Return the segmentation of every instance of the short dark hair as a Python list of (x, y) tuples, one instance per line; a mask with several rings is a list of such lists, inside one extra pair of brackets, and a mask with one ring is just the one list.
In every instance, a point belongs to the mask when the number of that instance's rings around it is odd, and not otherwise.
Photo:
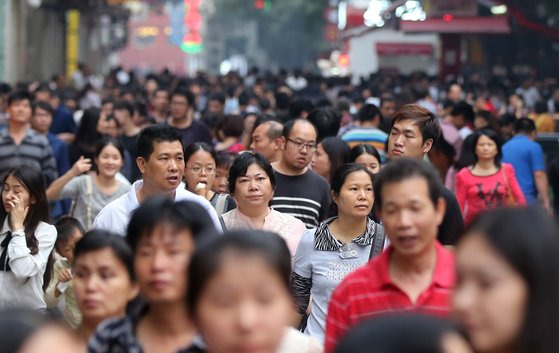
[(215, 93), (211, 94), (208, 100), (209, 101), (217, 101), (222, 104), (225, 104), (226, 100), (226, 98), (224, 94), (220, 92)]
[(229, 169), (230, 167), (233, 163), (238, 154), (234, 152), (221, 151), (216, 153), (216, 167), (218, 168), (222, 168)]
[(229, 251), (233, 251), (242, 255), (258, 255), (279, 277), (286, 290), (290, 292), (291, 264), (291, 257), (285, 240), (275, 233), (258, 230), (240, 230), (227, 232), (221, 236), (217, 235), (207, 236), (196, 249), (190, 263), (188, 270), (188, 282), (189, 287), (186, 300), (187, 306), (190, 313), (196, 314), (197, 305), (204, 290), (208, 283), (219, 270), (222, 265), (224, 254)]
[(378, 352), (403, 353), (444, 353), (443, 342), (446, 335), (453, 333), (459, 334), (458, 329), (449, 321), (427, 315), (414, 313), (389, 314), (370, 319), (351, 329), (336, 347), (335, 353), (369, 353), (373, 345)]
[(276, 184), (275, 175), (274, 171), (271, 165), (261, 154), (249, 152), (244, 152), (239, 155), (235, 160), (231, 166), (229, 172), (228, 180), (229, 184), (230, 193), (234, 195), (235, 189), (235, 183), (238, 177), (245, 176), (250, 165), (256, 164), (263, 169), (268, 176), (273, 189), (275, 189)]
[(380, 155), (377, 149), (371, 145), (367, 144), (359, 144), (350, 149), (349, 162), (350, 162), (354, 163), (358, 157), (364, 154), (366, 154), (371, 155), (376, 158), (380, 166), (382, 160), (381, 159)]
[(395, 115), (391, 122), (390, 129), (391, 131), (395, 123), (404, 120), (410, 120), (414, 121), (414, 125), (418, 127), (422, 135), (423, 143), (432, 138), (434, 144), (441, 134), (441, 128), (435, 116), (431, 111), (416, 104), (407, 104), (402, 107)]
[(530, 134), (535, 131), (536, 131), (536, 127), (535, 123), (532, 119), (528, 118), (520, 118), (515, 121), (514, 130), (516, 133), (525, 134)]
[(462, 101), (455, 104), (450, 113), (451, 116), (462, 116), (466, 122), (472, 123), (474, 121), (475, 117), (475, 113), (472, 106), (469, 103)]
[(362, 122), (374, 121), (376, 119), (381, 117), (381, 114), (379, 109), (376, 105), (372, 104), (364, 104), (358, 112), (357, 117), (357, 121)]
[(196, 244), (204, 233), (215, 231), (215, 226), (208, 212), (200, 204), (190, 201), (183, 201), (177, 202), (164, 196), (157, 196), (148, 199), (137, 208), (133, 213), (127, 229), (126, 240), (135, 254), (140, 238), (144, 236), (150, 236), (151, 232), (159, 225), (164, 224), (169, 224), (178, 230), (187, 229), (191, 231), (192, 237)]
[(115, 147), (119, 152), (120, 155), (124, 162), (125, 156), (125, 151), (123, 146), (121, 142), (117, 139), (113, 138), (109, 136), (103, 136), (103, 138), (95, 145), (94, 158), (98, 158), (103, 150), (106, 146), (111, 145)]
[(406, 157), (393, 160), (388, 163), (381, 169), (380, 173), (376, 175), (374, 187), (375, 199), (375, 204), (380, 210), (382, 207), (382, 190), (385, 185), (400, 182), (414, 178), (419, 178), (424, 179), (427, 184), (430, 198), (435, 208), (437, 208), (439, 198), (442, 197), (443, 187), (438, 173), (431, 165), (424, 161), (413, 159)]
[(30, 104), (32, 100), (31, 94), (27, 91), (25, 91), (19, 90), (21, 91), (16, 91), (12, 93), (8, 96), (8, 107), (13, 103), (19, 101), (27, 100)]
[(340, 166), (337, 168), (335, 170), (330, 181), (331, 189), (334, 193), (339, 194), (342, 187), (346, 180), (349, 175), (353, 173), (362, 171), (368, 174), (373, 184), (374, 180), (374, 176), (372, 172), (366, 167), (360, 164), (356, 163), (349, 163)]
[(52, 116), (54, 114), (54, 110), (51, 104), (47, 102), (43, 101), (38, 101), (32, 104), (32, 113), (35, 114), (37, 109), (41, 109), (47, 112)]
[(63, 216), (56, 221), (53, 225), (54, 225), (57, 231), (57, 237), (55, 247), (59, 252), (60, 247), (67, 243), (70, 238), (77, 229), (81, 234), (85, 234), (85, 228), (78, 219), (68, 216)]
[(283, 130), (282, 135), (285, 139), (289, 138), (291, 132), (296, 123), (301, 122), (299, 123), (304, 123), (309, 124), (313, 127), (317, 134), (317, 142), (318, 140), (318, 131), (315, 125), (311, 122), (306, 119), (298, 118), (300, 119), (294, 119), (287, 121), (283, 126)]
[(127, 271), (131, 281), (135, 282), (136, 278), (134, 268), (134, 264), (133, 253), (123, 237), (115, 233), (103, 230), (94, 229), (87, 232), (85, 234), (76, 244), (74, 255), (75, 261), (82, 255), (107, 248), (111, 249), (116, 258), (123, 264)]
[(319, 142), (323, 140), (324, 138), (332, 136), (337, 136), (341, 123), (341, 113), (336, 109), (328, 106), (324, 106), (315, 109), (310, 112), (306, 120), (313, 124), (317, 131), (317, 141)]
[(139, 134), (137, 140), (137, 155), (147, 160), (153, 152), (155, 143), (164, 142), (172, 142), (179, 141), (182, 147), (182, 138), (176, 129), (165, 123), (159, 123), (145, 127)]
[(501, 208), (481, 213), (464, 233), (458, 243), (458, 249), (462, 241), (470, 236), (479, 235), (484, 237), (495, 251), (501, 255), (505, 260), (524, 280), (529, 292), (526, 305), (523, 326), (520, 330), (515, 343), (515, 352), (520, 353), (540, 352), (545, 353), (556, 352), (559, 345), (559, 316), (555, 313), (559, 312), (559, 256), (559, 231), (553, 221), (537, 208)]
[(134, 114), (134, 109), (133, 105), (129, 102), (125, 100), (120, 100), (116, 102), (113, 107), (113, 111), (118, 110), (124, 110), (128, 112), (130, 117), (132, 117)]
[(471, 145), (467, 145), (470, 149), (471, 154), (470, 155), (473, 159), (474, 164), (478, 162), (478, 157), (475, 152), (478, 141), (481, 136), (485, 136), (491, 139), (496, 144), (497, 150), (497, 154), (494, 159), (495, 165), (499, 166), (502, 158), (502, 147), (503, 141), (499, 133), (494, 130), (490, 128), (484, 128), (479, 130), (472, 133), (472, 141)]
[(152, 94), (152, 97), (156, 97), (157, 93), (162, 92), (167, 93), (165, 94), (169, 95), (169, 91), (165, 88), (161, 87), (159, 87), (155, 89)]
[(269, 120), (261, 123), (261, 125), (265, 125), (264, 124), (268, 126), (268, 128), (266, 132), (267, 137), (271, 140), (274, 140), (282, 136), (283, 130), (283, 124), (277, 121), (273, 120)]
[(226, 115), (219, 119), (217, 126), (217, 131), (222, 131), (225, 137), (238, 137), (242, 136), (244, 129), (244, 121), (242, 117), (238, 115)]
[(328, 137), (319, 142), (322, 146), (328, 157), (330, 164), (330, 180), (333, 175), (335, 170), (340, 166), (349, 162), (350, 149), (347, 143), (338, 137)]
[(290, 102), (289, 109), (289, 116), (292, 118), (300, 118), (302, 112), (309, 112), (313, 110), (314, 109), (314, 105), (310, 100), (302, 98), (296, 98)]
[(181, 87), (180, 87), (176, 89), (171, 93), (170, 98), (171, 99), (175, 96), (180, 96), (185, 97), (189, 106), (195, 108), (195, 97), (193, 93), (191, 91)]
[(204, 142), (194, 142), (184, 149), (184, 160), (186, 165), (194, 153), (195, 153), (201, 150), (206, 152), (210, 154), (217, 166), (217, 157), (216, 152), (214, 148), (208, 144)]

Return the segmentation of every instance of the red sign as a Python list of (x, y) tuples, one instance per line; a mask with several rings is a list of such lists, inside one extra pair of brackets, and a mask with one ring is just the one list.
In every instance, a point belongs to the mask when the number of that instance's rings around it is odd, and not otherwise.
[(433, 46), (430, 44), (406, 43), (395, 43), (379, 42), (375, 44), (378, 55), (433, 55)]
[(418, 32), (441, 33), (510, 33), (510, 28), (507, 16), (499, 16), (497, 17), (483, 17), (453, 18), (449, 21), (441, 18), (429, 18), (424, 21), (400, 21), (400, 29), (404, 32)]
[(455, 16), (474, 16), (478, 15), (477, 10), (477, 0), (427, 0), (425, 8), (428, 15), (428, 17), (440, 17), (446, 14), (451, 14)]

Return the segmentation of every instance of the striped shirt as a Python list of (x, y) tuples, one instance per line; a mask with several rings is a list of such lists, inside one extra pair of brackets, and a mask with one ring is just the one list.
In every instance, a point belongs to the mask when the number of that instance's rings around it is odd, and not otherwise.
[(351, 148), (359, 144), (368, 144), (374, 147), (379, 153), (381, 157), (383, 164), (386, 158), (386, 153), (385, 151), (388, 138), (388, 134), (377, 128), (370, 128), (356, 127), (343, 134), (342, 140), (346, 141)]
[(8, 129), (0, 130), (0, 176), (12, 169), (23, 165), (30, 166), (42, 172), (46, 185), (48, 185), (58, 177), (56, 161), (53, 156), (52, 149), (46, 136), (41, 135), (29, 128), (22, 142), (18, 145), (9, 134)]
[(322, 177), (309, 169), (307, 172), (301, 175), (293, 176), (285, 175), (275, 171), (276, 187), (270, 207), (279, 212), (290, 215), (302, 221), (308, 229), (317, 227), (320, 222), (325, 219), (331, 202), (330, 189), (328, 182)]
[(446, 317), (450, 312), (451, 294), (455, 284), (454, 255), (436, 241), (436, 252), (437, 258), (432, 281), (429, 287), (419, 295), (416, 303), (412, 303), (408, 295), (393, 282), (389, 275), (389, 260), (393, 248), (389, 247), (386, 251), (363, 267), (348, 275), (333, 293), (328, 309), (325, 339), (325, 353), (330, 353), (334, 352), (337, 342), (346, 334), (348, 330), (362, 321), (380, 314), (398, 311), (418, 311), (435, 316)]

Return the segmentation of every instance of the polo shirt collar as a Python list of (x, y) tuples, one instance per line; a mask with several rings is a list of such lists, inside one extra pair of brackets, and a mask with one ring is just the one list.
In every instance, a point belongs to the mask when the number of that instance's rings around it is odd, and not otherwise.
[[(314, 247), (316, 250), (327, 251), (338, 251), (343, 244), (332, 235), (329, 229), (328, 225), (334, 221), (338, 217), (333, 217), (326, 220), (320, 224), (315, 233), (314, 242)], [(363, 246), (371, 245), (378, 225), (368, 217), (366, 231), (351, 241), (357, 244)]]
[[(130, 213), (139, 207), (139, 202), (137, 198), (137, 192), (143, 185), (143, 180), (141, 179), (134, 182), (131, 187), (125, 199), (125, 207), (129, 213)], [(179, 195), (182, 196), (185, 194), (189, 193), (185, 188), (184, 184), (181, 182), (175, 191), (175, 201), (181, 198)]]
[[(434, 271), (432, 281), (437, 287), (453, 289), (455, 283), (455, 268), (454, 255), (450, 251), (446, 249), (437, 241), (435, 243), (437, 257)], [(390, 246), (373, 261), (368, 263), (378, 263), (376, 267), (376, 276), (379, 280), (374, 282), (378, 284), (379, 288), (385, 287), (389, 285), (394, 285), (389, 274), (389, 264), (390, 256), (393, 251), (393, 247)]]

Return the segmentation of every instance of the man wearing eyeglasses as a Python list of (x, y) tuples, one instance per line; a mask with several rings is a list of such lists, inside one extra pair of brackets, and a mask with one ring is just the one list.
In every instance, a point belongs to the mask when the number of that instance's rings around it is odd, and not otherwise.
[(331, 202), (329, 186), (326, 180), (308, 168), (317, 145), (317, 131), (315, 125), (304, 119), (295, 119), (286, 123), (283, 128), (282, 147), (283, 152), (280, 160), (272, 164), (275, 170), (276, 178), (276, 189), (270, 205), (273, 209), (300, 219), (309, 228), (315, 228), (325, 217)]

